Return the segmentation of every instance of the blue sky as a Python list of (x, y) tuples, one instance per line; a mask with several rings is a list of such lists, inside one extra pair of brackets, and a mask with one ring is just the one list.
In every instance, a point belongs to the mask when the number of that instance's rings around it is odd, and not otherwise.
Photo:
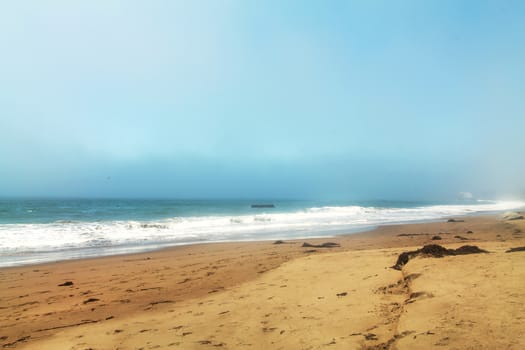
[(525, 1), (440, 1), (19, 1), (0, 4), (0, 196), (72, 196), (119, 197), (232, 198), (443, 199), (452, 198), (460, 191), (470, 191), (481, 197), (525, 193), (525, 137)]

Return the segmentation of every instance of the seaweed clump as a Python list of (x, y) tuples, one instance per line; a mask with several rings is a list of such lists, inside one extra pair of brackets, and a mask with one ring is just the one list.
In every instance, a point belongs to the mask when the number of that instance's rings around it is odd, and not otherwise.
[(303, 243), (302, 247), (321, 248), (329, 248), (340, 247), (340, 244), (332, 242), (327, 242), (320, 244), (311, 244), (306, 242), (304, 243)]
[(488, 252), (476, 246), (465, 245), (457, 249), (448, 249), (436, 244), (431, 244), (429, 245), (425, 245), (423, 248), (413, 251), (404, 252), (400, 254), (395, 265), (391, 267), (397, 270), (401, 270), (402, 266), (406, 265), (410, 259), (416, 258), (414, 257), (418, 256), (422, 256), (440, 258), (446, 256), (464, 255), (469, 254), (488, 253)]

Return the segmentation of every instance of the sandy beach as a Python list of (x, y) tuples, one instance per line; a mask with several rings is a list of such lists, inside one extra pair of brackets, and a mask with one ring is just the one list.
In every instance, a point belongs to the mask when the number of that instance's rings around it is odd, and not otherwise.
[[(525, 220), (504, 221), (500, 216), (472, 216), (458, 218), (461, 222), (439, 222), (404, 225), (382, 226), (372, 231), (326, 239), (307, 240), (313, 247), (303, 247), (303, 241), (230, 243), (206, 244), (171, 248), (153, 252), (0, 269), (0, 345), (4, 348), (29, 349), (371, 349), (524, 349), (525, 340), (521, 335), (525, 329), (525, 251), (506, 252), (512, 248), (525, 246)], [(445, 256), (438, 258), (422, 255), (412, 258), (398, 270), (393, 268), (401, 253), (416, 250), (428, 244), (438, 244), (448, 249), (455, 249), (465, 245), (474, 245), (489, 253)], [(338, 243), (339, 247), (314, 247), (327, 242)]]
[(31, 1), (3, 1), (0, 7), (0, 319), (0, 350), (151, 350), (156, 349), (245, 350), (425, 350), (430, 349), (525, 350), (525, 1), (243, 1), (181, 1)]

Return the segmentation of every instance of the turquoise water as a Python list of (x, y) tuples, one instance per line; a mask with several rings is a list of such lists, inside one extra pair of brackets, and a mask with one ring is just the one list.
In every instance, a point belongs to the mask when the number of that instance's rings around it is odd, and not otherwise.
[[(388, 201), (340, 201), (230, 200), (162, 200), (114, 199), (2, 199), (0, 203), (0, 267), (76, 258), (144, 251), (169, 246), (210, 242), (284, 239), (330, 236), (336, 234), (354, 232), (379, 225), (441, 219), (451, 216), (468, 215), (515, 209), (525, 206), (524, 202), (480, 201), (424, 202)], [(274, 204), (274, 208), (252, 209), (251, 204)]]
[[(0, 199), (0, 224), (41, 224), (57, 222), (78, 221), (89, 222), (123, 220), (136, 220), (143, 221), (160, 220), (175, 217), (193, 217), (235, 215), (246, 215), (261, 212), (261, 209), (250, 208), (252, 204), (274, 204), (275, 208), (262, 210), (274, 213), (282, 213), (299, 211), (314, 207), (336, 207), (353, 206), (395, 208), (411, 208), (425, 206), (450, 204), (451, 203), (433, 202), (383, 201), (315, 201), (281, 200), (169, 200), (113, 199)], [(476, 204), (476, 202), (470, 202), (469, 204)], [(463, 200), (460, 204), (466, 204)]]

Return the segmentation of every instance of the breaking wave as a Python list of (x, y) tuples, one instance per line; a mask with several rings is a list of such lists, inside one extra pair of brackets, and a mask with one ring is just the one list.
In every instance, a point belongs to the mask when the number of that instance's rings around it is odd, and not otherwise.
[(327, 236), (339, 233), (353, 232), (380, 225), (387, 224), (437, 220), (447, 217), (509, 210), (525, 207), (525, 202), (493, 201), (480, 201), (476, 204), (462, 205), (438, 205), (407, 208), (395, 208), (352, 206), (332, 206), (314, 207), (286, 213), (278, 213), (266, 212), (258, 214), (177, 217), (153, 221), (110, 221), (88, 222), (65, 220), (42, 224), (0, 224), (0, 266), (4, 266), (77, 257), (95, 256), (144, 250), (166, 246), (205, 242), (284, 239)]

